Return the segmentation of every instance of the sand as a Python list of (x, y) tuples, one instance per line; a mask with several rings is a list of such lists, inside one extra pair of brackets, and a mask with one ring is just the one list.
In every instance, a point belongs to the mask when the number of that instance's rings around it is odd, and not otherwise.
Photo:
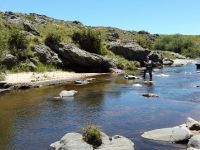
[(65, 80), (69, 80), (80, 79), (95, 76), (99, 75), (103, 75), (105, 73), (80, 73), (68, 72), (60, 71), (57, 71), (53, 72), (49, 72), (39, 73), (31, 72), (15, 73), (7, 74), (6, 77), (5, 81), (8, 83), (16, 84), (21, 83), (34, 83), (41, 82), (50, 81)]

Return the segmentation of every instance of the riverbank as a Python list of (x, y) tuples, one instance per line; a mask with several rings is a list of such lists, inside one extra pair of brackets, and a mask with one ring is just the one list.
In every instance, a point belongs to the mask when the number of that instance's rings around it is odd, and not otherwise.
[(180, 66), (189, 64), (193, 64), (197, 63), (197, 60), (195, 59), (174, 59), (173, 61), (173, 65), (171, 66)]
[(74, 81), (96, 76), (108, 74), (106, 73), (80, 73), (68, 72), (60, 71), (56, 71), (54, 72), (48, 72), (40, 73), (32, 72), (14, 73), (7, 74), (5, 77), (5, 81), (2, 81), (0, 84), (0, 92), (4, 93), (14, 89), (24, 89), (35, 88), (43, 86), (55, 85), (62, 84), (66, 84)]

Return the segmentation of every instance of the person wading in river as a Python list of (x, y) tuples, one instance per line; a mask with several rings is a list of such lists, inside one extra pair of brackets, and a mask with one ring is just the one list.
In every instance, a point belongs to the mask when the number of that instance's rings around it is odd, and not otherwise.
[(152, 60), (150, 60), (148, 56), (147, 57), (146, 61), (144, 61), (145, 67), (145, 68), (143, 76), (144, 80), (146, 79), (146, 72), (148, 72), (149, 73), (150, 81), (152, 81), (152, 76), (153, 64)]

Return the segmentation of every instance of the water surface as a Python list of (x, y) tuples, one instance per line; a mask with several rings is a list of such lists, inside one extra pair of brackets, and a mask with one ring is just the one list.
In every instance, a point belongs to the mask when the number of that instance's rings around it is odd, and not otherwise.
[[(105, 132), (109, 135), (119, 134), (127, 137), (134, 141), (136, 150), (185, 150), (187, 146), (183, 145), (152, 141), (141, 138), (141, 134), (146, 131), (154, 129), (175, 126), (183, 123), (189, 116), (194, 118), (200, 120), (200, 88), (194, 87), (200, 84), (200, 74), (196, 72), (195, 65), (188, 65), (183, 67), (164, 68), (164, 69), (154, 73), (154, 85), (142, 84), (142, 87), (134, 86), (134, 81), (130, 81), (124, 80), (122, 76), (118, 76), (112, 75), (99, 77), (95, 82), (88, 85), (78, 86), (71, 84), (71, 85), (48, 87), (23, 91), (15, 91), (7, 95), (0, 96), (0, 149), (5, 150), (50, 150), (49, 145), (53, 142), (60, 139), (66, 132), (81, 132), (81, 129), (86, 123), (91, 122), (96, 124)], [(61, 90), (73, 90), (71, 89), (80, 91), (74, 99), (59, 101), (52, 100), (52, 97), (57, 96)], [(150, 92), (158, 94), (160, 98), (145, 98), (140, 94)]]

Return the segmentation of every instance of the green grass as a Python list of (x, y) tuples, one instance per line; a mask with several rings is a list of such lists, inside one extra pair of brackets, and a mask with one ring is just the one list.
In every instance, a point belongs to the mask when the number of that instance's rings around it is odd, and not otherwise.
[(88, 124), (83, 128), (82, 132), (83, 140), (89, 144), (90, 144), (95, 148), (101, 145), (102, 143), (102, 136), (100, 130), (101, 129), (99, 129), (93, 124)]

